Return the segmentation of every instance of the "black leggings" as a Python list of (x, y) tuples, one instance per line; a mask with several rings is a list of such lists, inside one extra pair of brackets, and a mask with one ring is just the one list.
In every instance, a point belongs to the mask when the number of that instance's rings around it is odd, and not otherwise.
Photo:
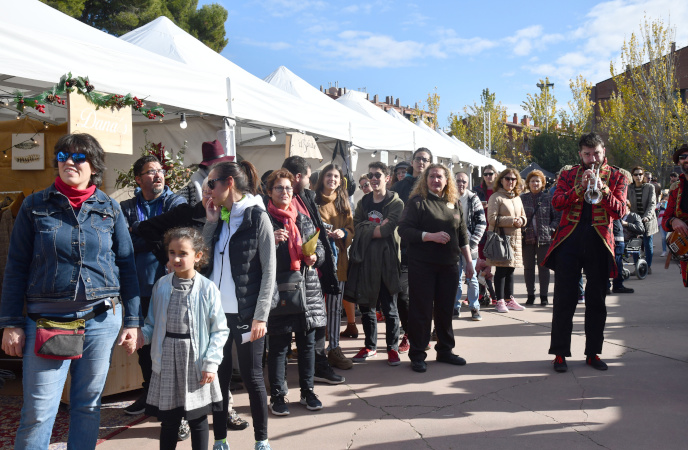
[(508, 301), (513, 294), (514, 284), (514, 279), (513, 275), (515, 270), (513, 267), (496, 267), (494, 278), (494, 282), (495, 292), (497, 296), (497, 300), (504, 300)]
[[(265, 344), (265, 337), (255, 341), (242, 344), (242, 334), (251, 332), (252, 319), (240, 321), (238, 314), (226, 314), (227, 322), (230, 332), (230, 337), (236, 344), (239, 369), (244, 385), (248, 392), (253, 423), (255, 440), (260, 441), (268, 439), (267, 426), (267, 394), (265, 386), (262, 363)], [(221, 391), (223, 395), (223, 411), (213, 413), (214, 433), (215, 440), (221, 440), (227, 438), (228, 396), (224, 393), (228, 393), (232, 374), (232, 343), (229, 339), (224, 347), (224, 357), (218, 369), (218, 377)]]
[[(192, 450), (207, 450), (209, 443), (209, 428), (207, 416), (202, 417), (188, 421), (190, 430), (191, 438)], [(176, 449), (179, 429), (182, 417), (181, 414), (178, 418), (161, 421), (160, 442), (160, 450), (171, 450)]]

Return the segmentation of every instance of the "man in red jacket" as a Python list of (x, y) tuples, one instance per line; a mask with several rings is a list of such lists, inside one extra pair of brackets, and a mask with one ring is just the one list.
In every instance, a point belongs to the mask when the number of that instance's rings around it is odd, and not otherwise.
[[(553, 207), (562, 213), (561, 220), (543, 264), (555, 272), (555, 279), (550, 354), (556, 355), (553, 365), (557, 372), (567, 372), (566, 357), (571, 356), (570, 348), (573, 316), (578, 302), (578, 284), (582, 270), (586, 273), (585, 304), (586, 363), (597, 370), (606, 370), (607, 366), (598, 356), (602, 349), (603, 334), (607, 313), (605, 303), (608, 279), (615, 276), (617, 271), (614, 255), (613, 221), (625, 215), (627, 181), (618, 168), (608, 165), (603, 141), (595, 132), (581, 136), (579, 143), (581, 164), (561, 172), (552, 201)], [(597, 190), (600, 198), (598, 203), (592, 204), (585, 201), (585, 194), (589, 184), (593, 181), (598, 168)]]
[[(675, 164), (680, 166), (682, 170), (677, 182), (672, 184), (666, 209), (664, 213), (662, 225), (665, 231), (670, 232), (677, 232), (683, 236), (688, 238), (688, 197), (684, 191), (688, 189), (687, 185), (688, 163), (688, 144), (684, 144), (674, 151), (673, 160)], [(682, 260), (680, 263), (683, 282), (685, 287), (688, 287), (688, 261)]]

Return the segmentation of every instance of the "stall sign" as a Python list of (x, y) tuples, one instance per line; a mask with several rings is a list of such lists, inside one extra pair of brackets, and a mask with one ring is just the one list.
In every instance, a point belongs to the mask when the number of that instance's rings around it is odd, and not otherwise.
[(118, 109), (101, 108), (97, 110), (95, 106), (87, 101), (84, 96), (74, 93), (70, 93), (68, 99), (69, 133), (88, 133), (96, 138), (106, 153), (133, 154), (133, 141), (132, 110), (129, 106)]
[(286, 157), (293, 156), (302, 156), (300, 157), (322, 160), (323, 158), (315, 140), (312, 136), (297, 132), (288, 132), (286, 136), (286, 146), (285, 151)]

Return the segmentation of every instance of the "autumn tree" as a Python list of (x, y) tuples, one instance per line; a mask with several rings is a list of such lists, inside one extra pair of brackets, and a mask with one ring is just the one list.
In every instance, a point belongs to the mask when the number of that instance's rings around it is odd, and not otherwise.
[(673, 46), (675, 31), (659, 20), (649, 22), (647, 17), (641, 25), (639, 33), (633, 33), (621, 48), (621, 66), (610, 63), (610, 71), (616, 86), (616, 93), (601, 108), (602, 127), (609, 136), (610, 142), (614, 140), (626, 146), (623, 150), (634, 162), (640, 163), (664, 179), (673, 166), (671, 156), (674, 148), (686, 135), (681, 132), (686, 129), (685, 107), (680, 98), (676, 76), (676, 57)]
[[(437, 91), (437, 87), (435, 87), (433, 92), (429, 92), (427, 99), (427, 105), (422, 102), (417, 102), (410, 120), (415, 123), (418, 120), (422, 120), (425, 124), (434, 129), (438, 129), (438, 117), (437, 119), (440, 103), (440, 97)], [(427, 115), (426, 112), (431, 113), (431, 115)]]
[(228, 16), (227, 10), (219, 4), (212, 4), (204, 5), (198, 10), (198, 0), (41, 0), (42, 2), (95, 28), (116, 36), (120, 36), (146, 24), (161, 16), (166, 16), (177, 25), (217, 52), (221, 52), (227, 44), (224, 25)]
[(568, 101), (568, 105), (569, 111), (564, 110), (560, 110), (559, 115), (560, 123), (562, 131), (574, 137), (577, 137), (592, 131), (592, 127), (595, 103), (590, 100), (590, 95), (592, 88), (592, 83), (588, 82), (580, 73), (576, 78), (569, 81), (569, 85), (572, 95), (572, 100)]
[(548, 132), (556, 129), (558, 124), (557, 115), (557, 101), (552, 92), (553, 86), (548, 77), (544, 81), (540, 79), (537, 85), (540, 89), (540, 93), (533, 94), (527, 93), (527, 100), (521, 104), (524, 109), (535, 121), (541, 131)]

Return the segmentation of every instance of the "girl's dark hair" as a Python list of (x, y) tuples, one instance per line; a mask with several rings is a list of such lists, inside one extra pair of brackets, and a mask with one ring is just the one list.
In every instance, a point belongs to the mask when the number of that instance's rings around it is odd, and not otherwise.
[(229, 177), (233, 178), (236, 190), (243, 193), (249, 193), (253, 195), (257, 194), (258, 183), (259, 179), (256, 169), (250, 162), (244, 160), (238, 163), (236, 162), (220, 162), (215, 164), (211, 167), (211, 171), (215, 171), (218, 178), (225, 179)]
[(283, 168), (272, 172), (267, 178), (265, 183), (266, 187), (266, 192), (265, 194), (269, 196), (272, 189), (276, 181), (281, 178), (288, 179), (293, 186), (295, 179), (294, 175), (288, 170)]
[[(495, 167), (490, 164), (488, 164), (482, 168), (482, 173), (483, 173), (487, 170), (491, 170), (495, 173), (495, 177), (497, 176), (497, 172), (495, 168)], [(487, 190), (491, 187), (488, 187), (483, 175), (483, 177), (481, 177), (481, 181), (480, 185), (483, 190), (484, 193), (487, 194)]]
[(92, 172), (89, 185), (101, 186), (103, 179), (103, 173), (106, 169), (104, 158), (104, 152), (100, 144), (92, 135), (84, 133), (75, 133), (62, 136), (55, 145), (52, 164), (54, 168), (58, 167), (57, 152), (78, 153), (84, 153), (87, 157), (87, 161), (91, 164)]
[(333, 203), (338, 214), (351, 214), (351, 210), (348, 198), (348, 192), (344, 185), (347, 181), (345, 180), (343, 172), (339, 166), (335, 164), (329, 164), (320, 171), (320, 175), (315, 186), (316, 198), (316, 204), (321, 205), (322, 203), (322, 195), (324, 187), (324, 178), (327, 173), (334, 170), (338, 171), (340, 178), (340, 184), (335, 191), (336, 193), (336, 197)]
[(177, 227), (167, 231), (164, 236), (164, 244), (166, 252), (169, 252), (169, 245), (171, 241), (185, 239), (190, 241), (193, 249), (197, 253), (202, 253), (202, 257), (195, 265), (196, 270), (208, 264), (209, 258), (209, 253), (204, 240), (200, 232), (194, 228), (188, 227)]

